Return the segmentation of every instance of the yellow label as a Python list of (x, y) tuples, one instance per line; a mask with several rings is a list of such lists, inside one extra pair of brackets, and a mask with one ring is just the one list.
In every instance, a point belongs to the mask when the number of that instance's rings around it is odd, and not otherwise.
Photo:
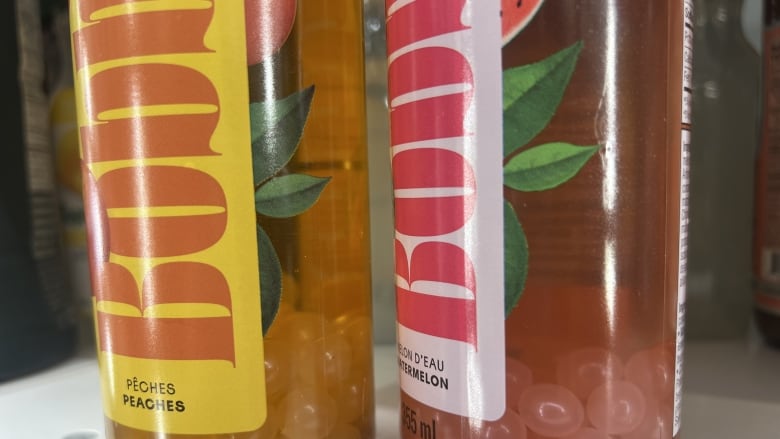
[(259, 278), (251, 158), (243, 1), (169, 0), (165, 1), (78, 0), (70, 3), (85, 205), (89, 235), (99, 362), (105, 412), (110, 419), (132, 428), (179, 434), (208, 434), (250, 431), (260, 427), (266, 416)]

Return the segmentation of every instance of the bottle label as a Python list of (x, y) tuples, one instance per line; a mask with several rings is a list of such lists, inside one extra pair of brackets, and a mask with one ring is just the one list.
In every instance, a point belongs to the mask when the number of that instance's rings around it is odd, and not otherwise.
[(398, 351), (401, 389), (422, 403), (454, 414), (493, 421), (503, 415), (505, 407), (504, 340), (504, 254), (502, 186), (501, 26), (498, 2), (487, 4), (473, 0), (399, 0), (387, 2), (387, 22), (392, 163), (396, 217), (395, 233)]
[(99, 362), (106, 415), (115, 422), (137, 429), (182, 434), (228, 433), (254, 430), (263, 424), (266, 408), (259, 280), (254, 206), (243, 2), (155, 2), (116, 0), (80, 0), (71, 2), (71, 23), (83, 166), (84, 194), (89, 240)]
[(681, 426), (682, 388), (686, 295), (687, 254), (689, 211), (690, 163), (691, 125), (693, 49), (694, 45), (693, 28), (694, 15), (693, 0), (684, 0), (682, 7), (683, 18), (682, 59), (682, 97), (681, 120), (682, 126), (680, 152), (680, 191), (679, 220), (678, 275), (677, 302), (677, 315), (675, 348), (675, 367), (673, 429), (673, 435), (676, 436)]
[(780, 219), (780, 154), (780, 26), (774, 26), (767, 29), (764, 36), (764, 110), (762, 143), (758, 158), (756, 204), (756, 234), (755, 275), (758, 282), (755, 292), (755, 303), (762, 310), (780, 316), (780, 228), (776, 227)]

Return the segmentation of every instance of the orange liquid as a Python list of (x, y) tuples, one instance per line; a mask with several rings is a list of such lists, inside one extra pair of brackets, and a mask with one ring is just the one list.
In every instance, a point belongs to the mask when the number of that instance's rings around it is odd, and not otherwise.
[(504, 197), (512, 203), (528, 239), (529, 255), (528, 277), (522, 297), (506, 322), (507, 382), (506, 416), (493, 423), (443, 413), (402, 394), (403, 404), (416, 412), (418, 431), (401, 428), (403, 439), (422, 438), (419, 425), (424, 422), (428, 438), (435, 423), (435, 438), (506, 439), (561, 437), (579, 431), (583, 436), (592, 429), (627, 439), (671, 439), (676, 325), (678, 237), (679, 233), (681, 58), (682, 19), (680, 1), (610, 3), (603, 0), (547, 0), (529, 26), (503, 48), (503, 69), (535, 63), (581, 40), (584, 46), (562, 101), (549, 125), (527, 146), (563, 141), (576, 145), (602, 145), (600, 149), (572, 179), (555, 188), (539, 192), (519, 192), (505, 188)]
[(299, 216), (287, 219), (274, 219), (258, 215), (258, 221), (273, 242), (282, 266), (282, 302), (278, 314), (264, 340), (268, 417), (262, 428), (254, 432), (214, 435), (180, 435), (139, 431), (107, 420), (108, 438), (128, 439), (369, 439), (374, 437), (374, 423), (370, 262), (369, 255), (368, 193), (362, 31), (362, 2), (358, 0), (298, 0), (297, 17), (291, 35), (278, 53), (249, 69), (251, 101), (258, 102), (270, 97), (278, 99), (314, 84), (315, 92), (303, 138), (293, 159), (281, 173), (299, 173), (332, 178), (314, 205)]
[[(331, 179), (317, 202), (292, 223), (281, 224), (284, 220), (270, 220), (269, 236), (274, 243), (286, 243), (281, 255), (284, 274), (282, 312), (267, 336), (267, 347), (273, 346), (283, 356), (299, 357), (286, 365), (290, 379), (278, 395), (269, 395), (270, 410), (288, 410), (283, 416), (291, 425), (280, 427), (280, 434), (265, 436), (269, 438), (374, 438), (370, 260), (369, 256), (368, 189), (364, 80), (363, 75), (362, 2), (353, 0), (308, 0), (299, 3), (298, 20), (294, 29), (294, 46), (288, 43), (281, 52), (298, 59), (298, 89), (314, 85), (315, 89), (311, 110), (302, 142), (287, 170)], [(314, 398), (325, 422), (311, 431), (296, 425), (292, 411), (305, 409), (303, 404), (309, 397)], [(298, 407), (290, 407), (296, 397), (300, 402)]]

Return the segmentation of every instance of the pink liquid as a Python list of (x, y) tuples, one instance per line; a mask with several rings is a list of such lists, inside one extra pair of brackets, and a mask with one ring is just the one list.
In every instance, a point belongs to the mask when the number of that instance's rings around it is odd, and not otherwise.
[[(672, 439), (672, 428), (678, 310), (677, 306), (681, 192), (682, 62), (683, 5), (681, 0), (609, 3), (602, 0), (558, 0), (545, 2), (529, 26), (503, 48), (503, 69), (531, 65), (581, 41), (582, 48), (561, 101), (548, 125), (519, 150), (554, 142), (600, 148), (571, 179), (549, 190), (525, 192), (504, 187), (504, 198), (511, 203), (527, 237), (529, 257), (527, 279), (521, 298), (506, 321), (507, 408), (510, 420), (517, 414), (515, 437), (593, 439), (612, 437)], [(490, 423), (448, 414), (422, 404), (404, 393), (403, 404), (415, 410), (418, 419), (429, 424), (435, 420), (439, 439), (487, 438)], [(403, 439), (420, 437), (402, 428)]]

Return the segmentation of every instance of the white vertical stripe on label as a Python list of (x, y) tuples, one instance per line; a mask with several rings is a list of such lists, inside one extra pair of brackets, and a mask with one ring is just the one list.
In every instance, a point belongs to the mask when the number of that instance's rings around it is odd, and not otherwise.
[(680, 216), (678, 287), (677, 320), (675, 366), (674, 409), (674, 436), (676, 436), (680, 428), (680, 417), (682, 398), (682, 384), (685, 314), (686, 292), (687, 250), (688, 229), (689, 185), (690, 131), (683, 129), (682, 133), (681, 160)]
[[(687, 253), (690, 167), (689, 169), (691, 134), (688, 128), (683, 128), (681, 134), (680, 180), (679, 245), (677, 308), (677, 321), (676, 342), (673, 435), (677, 437), (681, 424), (682, 388), (684, 342), (686, 291)], [(692, 76), (693, 56), (693, 21), (694, 17), (693, 6), (693, 0), (685, 0), (683, 6), (684, 18), (683, 22), (682, 61), (682, 125), (691, 125)]]
[[(504, 278), (502, 133), (500, 2), (396, 0), (388, 8), (390, 114), (414, 114), (417, 119), (432, 115), (453, 116), (427, 133), (404, 118), (391, 128), (395, 134), (392, 145), (396, 208), (397, 336), (401, 388), (409, 397), (438, 410), (483, 420), (498, 420), (505, 412)], [(408, 206), (423, 208), (444, 199), (461, 197), (461, 206), (441, 202), (437, 208), (451, 211), (431, 212), (428, 218)], [(427, 436), (428, 419), (406, 423)], [(461, 72), (434, 60), (432, 56), (461, 63)], [(462, 125), (463, 135), (453, 137), (452, 122)], [(435, 36), (420, 30), (423, 26), (446, 31)], [(421, 172), (439, 176), (436, 182), (418, 178)], [(442, 227), (452, 218), (461, 218), (453, 227)], [(451, 105), (460, 95), (464, 108)], [(460, 168), (464, 178), (445, 179), (457, 173)], [(420, 78), (434, 78), (427, 83), (420, 83)]]

